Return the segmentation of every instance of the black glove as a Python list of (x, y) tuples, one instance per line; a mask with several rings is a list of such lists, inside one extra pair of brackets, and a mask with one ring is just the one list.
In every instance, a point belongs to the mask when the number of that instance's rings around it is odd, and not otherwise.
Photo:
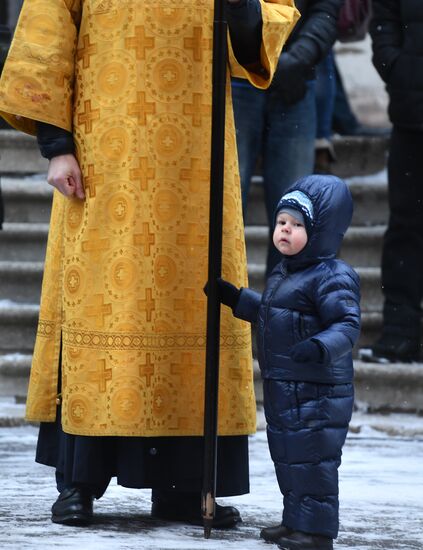
[(321, 363), (323, 359), (323, 350), (321, 346), (316, 342), (308, 339), (298, 343), (292, 347), (290, 355), (293, 360), (300, 363), (309, 363), (313, 362), (317, 363)]
[[(221, 278), (217, 278), (218, 295), (220, 302), (229, 307), (233, 310), (235, 309), (239, 300), (241, 289), (238, 289), (237, 287)], [(208, 284), (207, 282), (203, 290), (207, 296), (208, 294)]]
[(290, 105), (294, 104), (303, 99), (307, 91), (307, 83), (306, 68), (300, 60), (288, 52), (283, 52), (279, 59), (277, 68), (270, 88), (280, 97), (285, 104)]

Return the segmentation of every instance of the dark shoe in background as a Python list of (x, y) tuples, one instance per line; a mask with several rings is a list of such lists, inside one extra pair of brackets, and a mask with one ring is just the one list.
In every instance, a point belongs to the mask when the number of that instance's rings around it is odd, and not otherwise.
[[(201, 501), (200, 496), (181, 493), (174, 495), (170, 498), (154, 496), (151, 509), (151, 515), (156, 518), (171, 521), (178, 521), (196, 525), (203, 526), (203, 520), (201, 512)], [(229, 506), (222, 506), (216, 503), (215, 514), (212, 525), (213, 528), (231, 528), (242, 521), (239, 511), (235, 507)]]
[(85, 489), (81, 488), (67, 488), (62, 491), (52, 507), (52, 522), (61, 524), (77, 526), (83, 526), (87, 525), (91, 522), (93, 515), (93, 495)]
[(281, 524), (274, 526), (261, 529), (260, 536), (261, 538), (268, 542), (278, 543), (279, 539), (286, 536), (291, 534), (293, 530)]
[(359, 349), (358, 353), (359, 359), (365, 362), (370, 362), (382, 364), (401, 362), (404, 363), (419, 361), (420, 357), (420, 343), (412, 339), (401, 336), (388, 335), (384, 334), (375, 344), (366, 348)]
[(314, 174), (332, 174), (332, 166), (336, 161), (336, 157), (334, 148), (333, 143), (329, 140), (325, 138), (320, 138), (315, 140), (315, 157)]
[(295, 531), (290, 534), (279, 539), (278, 544), (279, 548), (286, 550), (333, 550), (333, 539), (324, 536), (307, 534), (299, 531)]

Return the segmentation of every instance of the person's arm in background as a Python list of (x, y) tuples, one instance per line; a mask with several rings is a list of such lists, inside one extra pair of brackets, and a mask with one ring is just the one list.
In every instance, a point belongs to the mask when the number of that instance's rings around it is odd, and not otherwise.
[(403, 41), (403, 34), (401, 26), (400, 7), (399, 0), (373, 0), (373, 15), (371, 20), (369, 29), (372, 40), (373, 56), (373, 64), (384, 82), (387, 82), (392, 68), (400, 54)]
[(41, 154), (45, 158), (50, 159), (47, 178), (48, 183), (56, 188), (64, 195), (68, 197), (75, 197), (81, 199), (85, 198), (81, 172), (78, 162), (74, 154), (75, 148), (72, 133), (56, 126), (40, 122), (37, 122), (37, 139)]
[[(292, 37), (283, 51), (279, 59), (278, 68), (272, 83), (272, 88), (278, 91), (283, 101), (287, 104), (294, 104), (305, 96), (307, 88), (307, 80), (314, 78), (314, 68), (327, 54), (337, 38), (337, 23), (340, 10), (345, 0), (309, 0), (298, 24), (299, 28), (294, 30)], [(301, 1), (296, 4), (301, 12)]]
[(229, 32), (234, 53), (239, 63), (244, 66), (252, 65), (259, 62), (262, 36), (262, 19), (260, 2), (257, 0), (227, 0), (226, 7), (226, 14)]

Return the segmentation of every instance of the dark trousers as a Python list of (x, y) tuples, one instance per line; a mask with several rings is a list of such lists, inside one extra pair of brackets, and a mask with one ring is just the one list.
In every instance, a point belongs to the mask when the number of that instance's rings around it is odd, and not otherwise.
[(420, 338), (420, 307), (423, 295), (423, 132), (412, 132), (394, 127), (391, 138), (388, 166), (388, 184), (390, 217), (388, 228), (384, 237), (382, 259), (382, 286), (385, 299), (384, 310), (384, 332), (418, 342)]
[(264, 383), (264, 402), (269, 448), (274, 465), (279, 486), (284, 498), (282, 524), (297, 531), (336, 538), (339, 526), (338, 476), (338, 469), (341, 463), (342, 448), (346, 438), (354, 400), (353, 384), (338, 384), (334, 385), (266, 379)]

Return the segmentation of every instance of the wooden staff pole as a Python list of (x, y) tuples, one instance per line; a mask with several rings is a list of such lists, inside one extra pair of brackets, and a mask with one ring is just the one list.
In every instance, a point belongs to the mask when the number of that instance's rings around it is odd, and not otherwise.
[(225, 0), (214, 0), (213, 42), (212, 95), (211, 165), (210, 174), (209, 245), (206, 351), (205, 396), (204, 421), (204, 460), (202, 502), (202, 512), (204, 524), (204, 537), (209, 539), (215, 511), (217, 455), (218, 399), (220, 333), (220, 303), (218, 295), (217, 279), (221, 276), (223, 209), (225, 126), (227, 55), (227, 24), (225, 16)]

